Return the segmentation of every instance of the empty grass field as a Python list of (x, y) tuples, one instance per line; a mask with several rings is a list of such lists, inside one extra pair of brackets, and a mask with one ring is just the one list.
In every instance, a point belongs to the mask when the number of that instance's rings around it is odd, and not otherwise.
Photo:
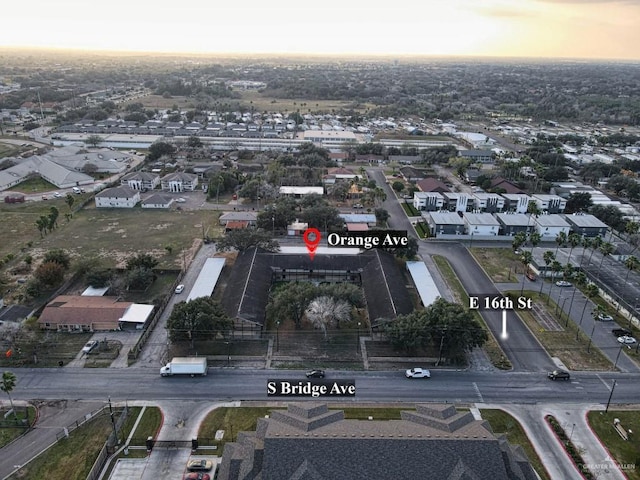
[(300, 111), (300, 114), (320, 112), (328, 112), (342, 110), (364, 111), (374, 105), (366, 104), (354, 104), (354, 102), (334, 100), (291, 99), (274, 98), (270, 96), (262, 94), (256, 91), (249, 90), (245, 91), (237, 91), (241, 96), (241, 102), (259, 112), (291, 112)]
[(514, 254), (512, 248), (490, 248), (474, 247), (469, 249), (471, 253), (494, 283), (498, 283), (513, 282), (517, 281), (515, 274), (517, 268), (522, 270), (523, 266), (518, 255)]
[[(640, 444), (637, 440), (638, 431), (640, 431), (640, 412), (636, 411), (610, 411), (606, 413), (602, 411), (592, 411), (587, 414), (588, 422), (600, 440), (608, 450), (614, 460), (619, 466), (629, 480), (640, 480)], [(616, 418), (620, 420), (620, 424), (625, 430), (633, 432), (629, 436), (629, 440), (623, 440), (614, 428), (613, 423)]]
[(11, 157), (14, 156), (18, 153), (19, 149), (18, 147), (12, 144), (8, 143), (4, 143), (0, 142), (0, 159), (7, 157)]
[(160, 267), (169, 268), (180, 268), (184, 261), (189, 262), (190, 252), (196, 239), (202, 239), (202, 231), (208, 231), (209, 237), (221, 236), (221, 229), (218, 224), (218, 213), (206, 211), (148, 210), (139, 208), (129, 209), (97, 209), (93, 207), (88, 207), (76, 213), (68, 224), (65, 219), (59, 220), (59, 228), (40, 239), (35, 224), (38, 214), (14, 214), (12, 226), (16, 230), (8, 240), (19, 244), (24, 243), (24, 237), (37, 240), (33, 246), (44, 251), (56, 248), (66, 249), (73, 257), (99, 257), (104, 259), (107, 267), (121, 266), (125, 260), (139, 252), (150, 253), (160, 260)]

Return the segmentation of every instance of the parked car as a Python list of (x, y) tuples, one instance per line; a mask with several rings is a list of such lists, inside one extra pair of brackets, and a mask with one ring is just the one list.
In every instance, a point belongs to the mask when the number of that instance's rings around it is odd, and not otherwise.
[(554, 284), (559, 287), (571, 287), (572, 285), (573, 284), (567, 281), (558, 281)]
[(48, 198), (47, 195), (42, 195), (42, 199), (45, 200), (49, 199)]
[(182, 197), (181, 197), (174, 200), (178, 203), (185, 203), (186, 201), (186, 199)]
[(53, 195), (53, 197), (58, 198), (62, 198), (62, 194), (61, 194), (58, 192), (54, 192)]
[(427, 369), (417, 368), (414, 368), (406, 370), (405, 374), (406, 378), (430, 378), (431, 375), (429, 370)]
[(526, 274), (526, 276), (530, 281), (535, 282), (537, 279), (536, 275), (533, 272), (529, 271)]
[(613, 335), (617, 337), (630, 336), (632, 336), (632, 332), (626, 329), (622, 328), (617, 328), (612, 330)]
[(187, 468), (190, 472), (199, 471), (209, 471), (212, 469), (213, 465), (211, 461), (202, 459), (203, 460), (190, 460), (187, 464)]
[(612, 316), (604, 314), (600, 314), (597, 316), (597, 320), (599, 321), (606, 322), (610, 322), (614, 320)]
[(562, 370), (555, 370), (553, 371), (548, 373), (548, 378), (555, 381), (556, 380), (570, 380), (570, 376), (569, 372)]
[(618, 337), (617, 341), (622, 344), (634, 344), (636, 343), (636, 339), (634, 337), (625, 335), (625, 336)]
[(175, 288), (175, 293), (178, 294), (182, 293), (184, 291), (185, 287), (185, 285), (181, 284)]
[(210, 480), (210, 475), (206, 473), (202, 472), (191, 472), (186, 474), (183, 478), (183, 480)]
[(86, 354), (88, 354), (94, 349), (97, 347), (99, 342), (94, 340), (90, 340), (92, 341), (87, 342), (83, 348), (82, 347), (82, 352)]
[(313, 370), (306, 372), (306, 377), (309, 378), (324, 378), (325, 376), (325, 371), (323, 370), (315, 369), (317, 370)]

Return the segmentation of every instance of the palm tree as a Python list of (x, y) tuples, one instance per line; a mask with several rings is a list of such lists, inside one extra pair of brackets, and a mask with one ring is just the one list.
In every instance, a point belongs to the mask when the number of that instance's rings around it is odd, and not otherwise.
[[(581, 271), (577, 271), (579, 272), (575, 275), (574, 281), (576, 285), (580, 287), (584, 287), (587, 283), (587, 278), (585, 273)], [(578, 288), (574, 288), (573, 293), (572, 291), (571, 299), (568, 311), (570, 312), (572, 311), (572, 307), (576, 292), (578, 291)], [(578, 332), (576, 335), (576, 340), (577, 338)]]
[(9, 398), (10, 404), (16, 421), (18, 420), (12, 400), (10, 393), (12, 392), (15, 387), (16, 383), (16, 376), (12, 372), (6, 371), (2, 373), (2, 382), (0, 385), (0, 390), (6, 393)]
[(512, 242), (512, 247), (513, 251), (515, 251), (519, 249), (525, 243), (527, 238), (527, 234), (524, 232), (519, 232), (514, 235)]
[(555, 253), (555, 257), (557, 257), (557, 252), (560, 247), (564, 247), (567, 241), (567, 234), (563, 231), (562, 231), (556, 236), (555, 241), (557, 245)]
[(569, 257), (567, 263), (569, 264), (571, 260), (572, 253), (574, 248), (582, 244), (582, 237), (577, 234), (573, 233), (568, 236), (568, 242), (571, 248), (570, 249)]
[(532, 256), (531, 252), (527, 251), (522, 252), (521, 261), (522, 265), (523, 263), (524, 269), (521, 291), (521, 295), (523, 294), (526, 275), (529, 265), (530, 264), (532, 260)]
[(585, 257), (585, 253), (587, 249), (591, 248), (593, 241), (591, 238), (587, 237), (583, 237), (582, 242), (582, 253), (580, 261), (579, 268), (581, 268)]
[(614, 252), (616, 248), (613, 244), (608, 242), (605, 242), (601, 245), (600, 250), (603, 255), (603, 256), (599, 265), (599, 270), (601, 267), (603, 262), (606, 257)]
[(596, 250), (600, 249), (603, 243), (603, 238), (598, 235), (592, 239), (590, 246), (592, 250), (588, 261), (588, 266), (590, 265), (592, 256)]
[(636, 257), (632, 255), (625, 260), (625, 265), (628, 270), (627, 274), (625, 278), (625, 283), (627, 282), (629, 275), (630, 274), (632, 270), (636, 270), (640, 265), (640, 262), (637, 257)]
[(581, 326), (584, 316), (585, 311), (590, 299), (594, 298), (595, 297), (599, 294), (599, 290), (597, 286), (594, 284), (590, 284), (586, 286), (585, 292), (587, 299), (583, 308), (580, 319), (579, 326)]
[[(544, 252), (543, 257), (546, 267), (545, 272), (548, 270), (549, 266), (555, 260), (555, 256), (553, 252), (549, 250), (548, 250)], [(541, 283), (540, 292), (539, 292), (541, 295), (544, 284), (544, 282), (541, 278)]]
[[(598, 304), (595, 309), (593, 309), (591, 314), (593, 318), (594, 322), (596, 322), (600, 316), (605, 314), (605, 308)], [(589, 354), (590, 350), (590, 346), (592, 342), (592, 338), (595, 328), (593, 328), (591, 333), (588, 344), (587, 351)]]

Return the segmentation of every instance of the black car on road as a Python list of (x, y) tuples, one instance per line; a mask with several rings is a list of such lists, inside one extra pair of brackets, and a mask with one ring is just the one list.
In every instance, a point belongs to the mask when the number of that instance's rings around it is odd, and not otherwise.
[(307, 372), (306, 375), (307, 378), (324, 378), (325, 376), (325, 371), (323, 370), (315, 369), (317, 370), (312, 370)]
[(617, 337), (628, 336), (632, 336), (632, 332), (626, 329), (622, 328), (617, 328), (612, 330), (612, 334)]
[(553, 371), (548, 373), (548, 378), (552, 380), (570, 380), (570, 373), (563, 370), (555, 370)]

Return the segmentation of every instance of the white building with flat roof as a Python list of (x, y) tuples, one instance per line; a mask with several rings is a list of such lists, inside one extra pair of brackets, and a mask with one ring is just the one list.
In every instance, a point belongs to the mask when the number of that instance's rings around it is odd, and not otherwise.
[(543, 241), (555, 240), (556, 237), (562, 232), (569, 236), (571, 228), (570, 224), (565, 220), (562, 215), (556, 214), (550, 214), (548, 215), (539, 215), (535, 220), (536, 230), (541, 236)]
[(500, 226), (500, 222), (490, 213), (465, 213), (463, 216), (463, 220), (466, 226), (467, 234), (469, 235), (492, 236), (496, 236), (499, 234)]

